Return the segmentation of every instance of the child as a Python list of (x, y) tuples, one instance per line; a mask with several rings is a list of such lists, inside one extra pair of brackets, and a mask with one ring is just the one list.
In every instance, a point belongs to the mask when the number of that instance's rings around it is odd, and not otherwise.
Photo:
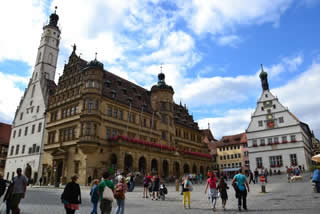
[(91, 214), (95, 214), (99, 213), (97, 211), (97, 205), (99, 200), (99, 196), (98, 189), (99, 181), (100, 180), (96, 179), (92, 182), (92, 186), (90, 194), (91, 198), (91, 201), (93, 205), (93, 208)]
[(226, 184), (228, 183), (225, 183), (223, 176), (220, 180), (220, 181), (217, 188), (219, 190), (222, 201), (222, 206), (225, 211), (225, 208), (226, 202), (228, 198), (227, 189), (229, 189), (228, 185)]

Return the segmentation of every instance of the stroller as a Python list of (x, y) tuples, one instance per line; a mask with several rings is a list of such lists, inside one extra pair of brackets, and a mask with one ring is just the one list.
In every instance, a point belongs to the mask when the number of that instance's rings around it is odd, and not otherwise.
[(163, 184), (160, 184), (159, 193), (161, 199), (164, 200), (165, 200), (165, 196), (168, 192), (167, 188), (166, 188), (165, 184), (161, 183)]

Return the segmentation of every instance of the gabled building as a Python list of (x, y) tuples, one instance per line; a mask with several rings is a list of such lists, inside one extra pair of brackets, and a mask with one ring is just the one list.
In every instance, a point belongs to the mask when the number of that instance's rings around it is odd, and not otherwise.
[(11, 125), (3, 123), (0, 123), (0, 174), (2, 175), (4, 174), (4, 170), (6, 162), (8, 150), (10, 138), (11, 130)]
[(260, 75), (262, 86), (262, 93), (260, 99), (258, 100), (255, 112), (252, 114), (250, 123), (246, 131), (247, 135), (250, 167), (251, 170), (262, 167), (278, 171), (285, 171), (286, 167), (303, 165), (308, 170), (311, 163), (312, 148), (312, 144), (311, 140), (312, 134), (307, 124), (302, 122), (284, 106), (280, 103), (278, 98), (273, 95), (269, 89), (267, 74), (262, 68)]
[(220, 141), (216, 143), (217, 153), (217, 163), (219, 167), (219, 169), (220, 175), (224, 175), (230, 177), (232, 177), (241, 167), (246, 173), (248, 169), (245, 164), (245, 160), (247, 153), (244, 153), (244, 147), (247, 147), (246, 134), (247, 133), (242, 133), (240, 134), (233, 135), (227, 136), (223, 136)]
[(55, 86), (54, 80), (59, 50), (60, 32), (58, 25), (57, 26), (59, 18), (55, 11), (50, 17), (49, 23), (43, 27), (43, 32), (41, 38), (33, 73), (23, 95), (17, 108), (12, 126), (12, 132), (10, 140), (9, 151), (6, 164), (4, 178), (9, 179), (14, 177), (17, 168), (22, 168), (23, 172), (30, 180), (37, 181), (41, 172), (40, 164), (41, 160), (43, 145), (43, 140), (45, 129), (45, 114), (49, 94), (54, 90)]

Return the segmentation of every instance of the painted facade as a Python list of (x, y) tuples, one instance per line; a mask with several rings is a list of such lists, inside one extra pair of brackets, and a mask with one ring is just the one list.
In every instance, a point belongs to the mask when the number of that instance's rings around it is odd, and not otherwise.
[(262, 167), (276, 171), (285, 171), (285, 167), (304, 165), (307, 170), (311, 163), (311, 154), (312, 150), (311, 137), (311, 132), (307, 124), (302, 122), (285, 107), (280, 103), (277, 97), (276, 97), (270, 92), (268, 82), (267, 73), (262, 70), (260, 76), (263, 90), (255, 111), (252, 115), (250, 123), (246, 131), (248, 140), (249, 160), (251, 170)]
[(11, 125), (3, 123), (0, 123), (0, 174), (3, 175), (4, 175), (4, 171), (7, 157), (9, 144), (11, 131)]

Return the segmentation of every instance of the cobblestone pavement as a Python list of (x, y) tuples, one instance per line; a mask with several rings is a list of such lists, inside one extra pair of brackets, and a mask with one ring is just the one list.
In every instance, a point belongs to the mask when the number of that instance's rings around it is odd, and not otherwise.
[[(274, 176), (269, 178), (270, 182), (267, 186), (267, 193), (260, 193), (261, 189), (260, 184), (250, 184), (251, 190), (248, 196), (248, 205), (249, 213), (270, 213), (274, 214), (281, 213), (295, 213), (299, 214), (304, 213), (319, 213), (320, 194), (312, 192), (312, 186), (309, 179), (309, 175), (305, 175), (305, 182), (287, 183), (285, 176)], [(194, 190), (191, 194), (191, 209), (184, 209), (181, 200), (180, 194), (176, 192), (173, 186), (168, 187), (169, 192), (165, 201), (154, 201), (142, 198), (142, 187), (135, 188), (134, 192), (127, 193), (126, 206), (126, 214), (178, 214), (183, 213), (192, 214), (213, 213), (209, 203), (207, 197), (204, 193), (204, 184), (202, 185), (194, 185)], [(21, 204), (22, 214), (59, 214), (65, 213), (59, 198), (63, 189), (43, 188), (39, 188), (33, 187), (28, 189), (26, 197)], [(228, 192), (229, 198), (226, 211), (222, 211), (220, 198), (217, 204), (215, 213), (238, 213), (236, 198), (232, 187)], [(89, 214), (91, 210), (91, 205), (89, 199), (89, 188), (82, 188), (82, 202), (81, 209), (76, 213)], [(3, 203), (0, 208), (0, 213), (4, 213)]]

